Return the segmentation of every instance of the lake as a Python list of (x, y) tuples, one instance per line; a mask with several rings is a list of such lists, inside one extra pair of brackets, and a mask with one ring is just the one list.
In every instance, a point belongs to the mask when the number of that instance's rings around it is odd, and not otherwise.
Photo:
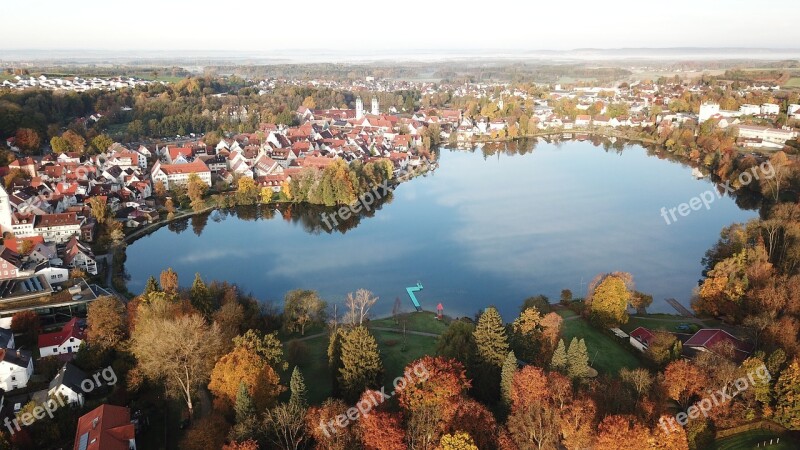
[(238, 215), (220, 212), (169, 225), (129, 245), (126, 264), (130, 292), (140, 293), (147, 278), (170, 266), (178, 272), (181, 284), (188, 287), (198, 271), (207, 282), (213, 279), (233, 282), (263, 300), (280, 301), (289, 289), (315, 289), (329, 302), (341, 302), (347, 293), (365, 287), (381, 297), (373, 312), (388, 315), (397, 296), (407, 312), (414, 309), (404, 289), (421, 281), (424, 287), (417, 295), (425, 309), (433, 310), (441, 302), (447, 315), (471, 315), (487, 305), (497, 305), (506, 320), (512, 320), (525, 297), (543, 293), (556, 302), (561, 289), (570, 288), (576, 297), (585, 295), (588, 284), (597, 274), (619, 270), (632, 273), (637, 289), (655, 296), (649, 311), (676, 313), (663, 299), (673, 297), (686, 306), (702, 272), (701, 257), (716, 241), (723, 226), (757, 217), (757, 211), (740, 209), (732, 197), (717, 198), (707, 211), (704, 207), (668, 225), (660, 212), (688, 201), (715, 186), (709, 179), (695, 179), (689, 166), (651, 156), (642, 146), (626, 146), (622, 152), (579, 141), (556, 143), (538, 142), (526, 153), (441, 150), (438, 170), (400, 185), (380, 209), (345, 226), (349, 229), (330, 232), (319, 223), (319, 209), (294, 207), (278, 212), (253, 208)]

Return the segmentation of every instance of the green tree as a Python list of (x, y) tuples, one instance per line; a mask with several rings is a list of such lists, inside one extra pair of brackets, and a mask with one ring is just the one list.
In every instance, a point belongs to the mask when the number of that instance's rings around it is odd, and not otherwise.
[(114, 141), (108, 136), (104, 134), (101, 134), (94, 137), (91, 141), (90, 147), (97, 153), (104, 153), (110, 147), (114, 144)]
[(245, 383), (241, 382), (239, 385), (234, 405), (235, 423), (230, 432), (230, 438), (235, 441), (244, 441), (256, 437), (259, 431), (258, 414), (251, 395)]
[(341, 366), (339, 370), (339, 382), (343, 395), (350, 401), (355, 401), (366, 388), (376, 389), (380, 384), (383, 373), (383, 368), (376, 340), (365, 327), (359, 326), (344, 332), (341, 343)]
[(290, 381), (290, 391), (291, 393), (290, 402), (304, 408), (307, 406), (307, 391), (303, 376), (299, 368), (295, 366), (292, 373)]
[(588, 352), (584, 340), (582, 339), (573, 338), (567, 351), (567, 359), (568, 363), (567, 370), (567, 374), (569, 377), (574, 379), (586, 377), (589, 373), (588, 356)]
[(511, 393), (512, 395), (513, 378), (517, 368), (517, 359), (513, 351), (510, 351), (504, 361), (501, 373), (501, 392), (505, 405), (509, 407), (511, 406), (512, 400)]
[(318, 295), (316, 291), (304, 290), (299, 290), (289, 291), (286, 295), (284, 303), (284, 322), (289, 330), (299, 331), (303, 336), (307, 325), (317, 323), (324, 321), (326, 304)]
[(458, 320), (452, 322), (438, 340), (436, 354), (455, 359), (468, 366), (473, 357), (476, 353), (476, 349), (473, 334), (475, 327), (472, 323)]
[(509, 351), (509, 346), (506, 331), (501, 317), (497, 309), (490, 306), (484, 310), (480, 317), (473, 333), (473, 337), (476, 345), (478, 357), (481, 361), (498, 368), (502, 367), (504, 361)]
[(142, 293), (142, 297), (147, 297), (150, 293), (155, 292), (159, 292), (160, 288), (157, 281), (154, 276), (151, 275), (148, 279), (146, 283), (145, 287)]
[(566, 372), (568, 365), (568, 357), (563, 339), (560, 339), (557, 347), (552, 357), (550, 364), (550, 370), (557, 371), (562, 373)]
[(199, 311), (207, 317), (211, 314), (213, 309), (212, 302), (212, 297), (210, 292), (201, 277), (199, 273), (195, 273), (195, 278), (189, 291), (191, 304)]

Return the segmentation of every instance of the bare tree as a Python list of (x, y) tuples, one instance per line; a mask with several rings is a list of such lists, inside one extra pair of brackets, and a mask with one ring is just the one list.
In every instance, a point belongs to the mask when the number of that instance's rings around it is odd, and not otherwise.
[(359, 289), (354, 293), (349, 293), (346, 298), (345, 303), (348, 310), (345, 316), (344, 322), (354, 326), (358, 326), (363, 325), (364, 320), (368, 318), (370, 308), (377, 302), (378, 298), (371, 292), (365, 289)]
[(168, 395), (185, 400), (191, 418), (193, 411), (192, 395), (199, 386), (206, 384), (222, 347), (219, 328), (216, 324), (208, 325), (202, 316), (194, 314), (175, 318), (167, 316), (148, 318), (151, 320), (139, 321), (133, 335), (131, 349), (137, 360), (139, 370), (150, 380), (163, 382)]

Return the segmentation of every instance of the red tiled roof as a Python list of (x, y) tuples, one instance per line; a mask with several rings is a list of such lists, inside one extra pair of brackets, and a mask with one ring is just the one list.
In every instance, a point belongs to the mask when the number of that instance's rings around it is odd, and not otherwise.
[(197, 159), (192, 162), (180, 164), (162, 164), (160, 167), (163, 172), (168, 175), (173, 174), (195, 173), (202, 172), (208, 172), (209, 170), (208, 166), (200, 159)]
[(77, 339), (84, 340), (85, 336), (84, 332), (78, 327), (77, 318), (74, 318), (63, 326), (62, 330), (58, 332), (42, 334), (38, 336), (38, 344), (39, 348), (42, 348), (54, 346), (59, 346), (65, 342), (70, 338), (73, 337)]
[(104, 404), (84, 415), (79, 420), (75, 437), (74, 450), (78, 450), (82, 436), (87, 434), (86, 441), (88, 445), (85, 450), (128, 450), (130, 440), (135, 438), (135, 429), (130, 420), (130, 410), (125, 407)]
[(647, 329), (643, 327), (638, 327), (630, 333), (630, 337), (631, 336), (644, 343), (648, 345), (655, 335)]

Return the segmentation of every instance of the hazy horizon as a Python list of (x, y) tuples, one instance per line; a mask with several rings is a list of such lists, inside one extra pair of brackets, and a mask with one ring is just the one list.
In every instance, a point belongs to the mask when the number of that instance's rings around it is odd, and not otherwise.
[[(522, 52), (579, 51), (587, 49), (663, 48), (711, 48), (788, 49), (795, 29), (797, 2), (778, 0), (768, 4), (735, 0), (723, 3), (678, 0), (666, 8), (661, 5), (624, 0), (611, 7), (601, 3), (572, 2), (567, 10), (561, 3), (505, 5), (490, 5), (478, 14), (474, 8), (460, 8), (434, 2), (412, 0), (396, 5), (355, 0), (345, 8), (334, 9), (327, 3), (315, 0), (304, 2), (301, 9), (292, 3), (265, 3), (241, 0), (226, 3), (226, 12), (198, 7), (188, 8), (176, 0), (140, 0), (135, 8), (122, 4), (86, 0), (78, 3), (55, 2), (35, 3), (17, 2), (6, 5), (6, 17), (11, 18), (0, 31), (0, 59), (4, 51), (40, 51), (185, 52), (258, 52), (260, 57), (275, 52), (346, 52), (355, 54), (377, 52), (423, 52), (438, 49), (445, 52), (483, 52), (499, 50), (510, 53)], [(769, 27), (752, 26), (753, 18), (770, 18)]]

